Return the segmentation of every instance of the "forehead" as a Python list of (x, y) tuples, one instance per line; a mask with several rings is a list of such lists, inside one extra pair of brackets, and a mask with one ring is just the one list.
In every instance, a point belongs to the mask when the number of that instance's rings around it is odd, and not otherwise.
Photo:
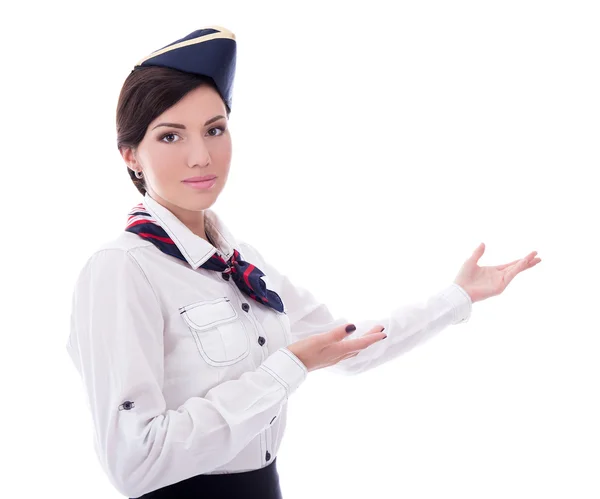
[(153, 121), (153, 123), (161, 121), (195, 121), (204, 123), (208, 119), (219, 114), (226, 116), (226, 108), (220, 96), (216, 90), (209, 85), (202, 85), (189, 92), (175, 104), (166, 110)]

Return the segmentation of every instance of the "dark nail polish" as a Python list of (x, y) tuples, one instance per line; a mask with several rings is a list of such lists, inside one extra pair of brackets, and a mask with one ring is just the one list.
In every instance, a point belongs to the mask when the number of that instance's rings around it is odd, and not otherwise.
[(348, 333), (350, 333), (356, 330), (356, 326), (353, 324), (346, 326), (345, 331)]
[(385, 335), (382, 339), (388, 338), (387, 337), (387, 335)]

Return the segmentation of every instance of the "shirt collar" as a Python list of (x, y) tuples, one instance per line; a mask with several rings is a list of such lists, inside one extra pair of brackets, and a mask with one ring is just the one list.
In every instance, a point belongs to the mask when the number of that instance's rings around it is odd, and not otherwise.
[(222, 221), (212, 209), (204, 209), (205, 231), (216, 246), (216, 247), (193, 232), (170, 211), (155, 200), (146, 192), (144, 199), (144, 205), (147, 210), (166, 232), (173, 241), (191, 267), (196, 270), (216, 252), (225, 259), (228, 260), (239, 245), (237, 240), (233, 236)]

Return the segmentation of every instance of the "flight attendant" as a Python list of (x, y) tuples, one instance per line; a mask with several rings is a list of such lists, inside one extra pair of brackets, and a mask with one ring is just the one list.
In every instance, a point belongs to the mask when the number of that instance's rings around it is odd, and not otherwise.
[[(126, 79), (117, 104), (117, 144), (131, 179), (144, 199), (132, 208), (121, 232), (94, 251), (81, 270), (73, 291), (71, 326), (67, 349), (83, 383), (94, 426), (94, 448), (101, 465), (114, 487), (129, 498), (282, 498), (276, 460), (286, 425), (287, 401), (313, 370), (325, 368), (344, 374), (358, 374), (393, 359), (445, 329), (469, 320), (472, 303), (500, 294), (517, 274), (540, 263), (535, 251), (522, 258), (500, 266), (482, 267), (477, 264), (485, 249), (482, 243), (461, 267), (454, 281), (419, 305), (399, 307), (383, 318), (352, 323), (336, 317), (310, 291), (295, 285), (248, 242), (237, 240), (211, 206), (225, 187), (230, 167), (232, 144), (228, 127), (236, 60), (235, 34), (216, 26), (200, 29), (140, 59)], [(241, 213), (253, 215), (251, 209), (240, 207)]]

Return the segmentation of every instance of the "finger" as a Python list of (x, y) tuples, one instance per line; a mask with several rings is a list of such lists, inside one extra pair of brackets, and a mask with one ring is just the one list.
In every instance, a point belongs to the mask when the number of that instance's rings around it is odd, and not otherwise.
[(528, 269), (534, 266), (538, 263), (542, 261), (541, 260), (538, 256), (538, 258), (528, 259), (526, 265), (520, 271)]
[(524, 259), (515, 264), (514, 264), (513, 268), (509, 268), (506, 273), (504, 277), (505, 286), (506, 285), (511, 282), (516, 275), (521, 272), (531, 268), (541, 262), (541, 258), (535, 258), (535, 259), (528, 261)]
[[(351, 338), (350, 333), (345, 340), (339, 343), (344, 344), (343, 350), (344, 354), (348, 352), (348, 349), (344, 347), (350, 342), (355, 341), (353, 340), (363, 338), (374, 335), (379, 335), (373, 342), (375, 342), (383, 338), (382, 337), (381, 333), (386, 329), (382, 326), (375, 326), (370, 330), (363, 335), (357, 338)], [(383, 333), (383, 337), (387, 337), (387, 333)]]
[[(494, 267), (498, 270), (503, 270), (521, 261), (523, 259), (518, 259), (509, 263), (501, 265)], [(526, 260), (530, 260), (531, 258), (537, 254), (537, 251), (533, 251), (525, 257)]]
[(364, 335), (358, 338), (352, 339), (348, 339), (339, 343), (338, 346), (340, 355), (344, 355), (351, 352), (362, 350), (379, 341), (387, 337), (386, 333), (384, 332), (382, 333), (375, 333)]
[(527, 268), (529, 262), (524, 258), (516, 264), (511, 268), (507, 270), (504, 276), (505, 285), (509, 283), (513, 280), (516, 275)]
[(524, 259), (528, 262), (529, 262), (537, 255), (537, 251), (531, 251)]
[(482, 241), (479, 245), (474, 251), (470, 258), (469, 258), (473, 263), (477, 264), (479, 260), (483, 254), (485, 250), (485, 245)]
[(503, 270), (513, 265), (518, 262), (519, 262), (520, 258), (509, 263), (501, 265), (496, 266), (496, 269), (499, 270)]
[(383, 325), (377, 325), (372, 327), (372, 328), (362, 335), (356, 338), (352, 336), (352, 333), (347, 335), (347, 336), (344, 341), (344, 343), (345, 343), (351, 339), (355, 339), (357, 338), (369, 336), (374, 334), (378, 334), (384, 331), (384, 329), (385, 329)]
[(540, 258), (536, 258), (534, 259), (529, 261), (528, 264), (524, 270), (526, 270), (533, 267), (542, 261), (541, 260)]
[[(337, 327), (325, 334), (328, 342), (335, 341), (340, 341), (345, 339), (357, 330), (354, 324), (346, 324)], [(383, 325), (377, 325), (370, 329), (364, 336), (368, 335), (382, 331), (384, 327)], [(348, 332), (346, 329), (347, 326), (352, 326)]]
[(363, 336), (380, 333), (381, 332), (385, 330), (384, 326), (380, 325), (378, 325), (373, 327), (368, 331)]
[(350, 334), (356, 330), (356, 326), (351, 323), (347, 323), (336, 327), (323, 335), (327, 343), (334, 341), (340, 341), (346, 338)]

